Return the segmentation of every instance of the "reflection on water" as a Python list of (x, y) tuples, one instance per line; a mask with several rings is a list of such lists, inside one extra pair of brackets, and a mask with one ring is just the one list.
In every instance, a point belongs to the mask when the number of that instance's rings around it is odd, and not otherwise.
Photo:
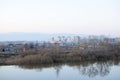
[[(10, 66), (0, 66), (0, 80), (17, 80), (15, 79), (20, 80), (24, 79), (33, 80), (38, 80), (42, 79), (46, 80), (50, 79), (48, 80), (81, 80), (79, 79), (84, 78), (84, 80), (88, 80), (89, 79), (94, 80), (92, 79), (97, 80), (95, 79), (99, 80), (106, 78), (105, 80), (111, 80), (113, 79), (118, 80), (120, 79), (119, 75), (116, 75), (119, 74), (120, 74), (120, 72), (118, 72), (116, 73), (116, 69), (118, 71), (120, 71), (119, 65), (120, 65), (119, 61), (118, 60), (114, 61), (110, 60), (112, 61), (107, 61), (91, 62), (90, 61), (88, 62), (72, 63), (59, 64), (43, 65), (32, 65), (12, 66), (8, 67)], [(25, 75), (32, 75), (30, 76), (29, 77), (30, 78), (26, 78), (28, 76), (23, 76)], [(16, 78), (15, 78), (10, 74), (16, 75)], [(14, 73), (11, 72), (13, 71)], [(37, 79), (35, 78), (38, 77)]]
[(78, 72), (79, 70), (79, 74), (86, 75), (90, 77), (94, 77), (98, 75), (102, 77), (103, 77), (109, 74), (112, 66), (115, 65), (119, 65), (120, 63), (117, 59), (116, 61), (110, 60), (112, 61), (106, 61), (92, 62), (88, 61), (88, 62), (74, 63), (59, 64), (44, 65), (28, 65), (24, 66), (26, 65), (22, 66), (18, 66), (25, 69), (37, 69), (38, 71), (42, 71), (42, 69), (46, 68), (50, 68), (51, 67), (55, 69), (56, 75), (58, 78), (61, 70), (62, 70), (62, 66), (63, 68), (65, 64), (66, 65), (75, 69), (77, 69)]
[(90, 77), (95, 77), (97, 75), (104, 76), (109, 74), (110, 70), (110, 66), (109, 62), (105, 62), (107, 63), (99, 63), (91, 64), (87, 66), (76, 66), (76, 67), (79, 71), (81, 74), (86, 75)]

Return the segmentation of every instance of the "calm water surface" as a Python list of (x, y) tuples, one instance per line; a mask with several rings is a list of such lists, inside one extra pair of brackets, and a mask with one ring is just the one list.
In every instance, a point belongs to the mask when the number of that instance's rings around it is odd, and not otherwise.
[(33, 65), (25, 66), (14, 66), (16, 65), (8, 66), (0, 66), (0, 80), (120, 80), (120, 65), (119, 61), (108, 61), (106, 62), (91, 62), (77, 63), (65, 64), (59, 65), (61, 64), (57, 65), (47, 65), (41, 66), (36, 65), (38, 66)]

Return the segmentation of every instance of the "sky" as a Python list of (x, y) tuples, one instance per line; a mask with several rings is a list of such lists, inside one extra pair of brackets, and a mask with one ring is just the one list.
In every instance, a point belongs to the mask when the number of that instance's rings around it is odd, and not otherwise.
[(65, 33), (84, 34), (92, 34), (114, 35), (120, 35), (120, 0), (0, 0), (0, 33), (17, 32), (30, 32), (49, 33)]

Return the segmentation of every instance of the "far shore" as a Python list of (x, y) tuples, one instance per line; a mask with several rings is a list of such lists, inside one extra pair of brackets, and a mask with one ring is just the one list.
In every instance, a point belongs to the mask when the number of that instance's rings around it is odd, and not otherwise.
[(98, 51), (84, 52), (80, 51), (82, 52), (78, 51), (80, 52), (66, 53), (60, 53), (60, 55), (58, 51), (58, 53), (49, 53), (51, 52), (43, 53), (37, 53), (25, 54), (13, 56), (5, 58), (1, 57), (3, 58), (0, 58), (0, 64), (4, 64), (9, 65), (13, 64), (22, 65), (20, 64), (24, 65), (39, 64), (37, 65), (47, 64), (51, 64), (62, 63), (77, 62), (91, 61), (95, 61), (110, 60), (120, 60), (120, 51), (118, 50), (113, 50), (111, 51)]

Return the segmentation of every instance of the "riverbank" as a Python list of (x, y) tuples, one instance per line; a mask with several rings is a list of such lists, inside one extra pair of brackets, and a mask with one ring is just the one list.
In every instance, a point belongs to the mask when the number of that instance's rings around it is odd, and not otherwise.
[(98, 51), (83, 53), (85, 52), (80, 52), (74, 53), (76, 52), (72, 53), (60, 53), (62, 54), (54, 53), (53, 54), (48, 52), (49, 53), (43, 53), (37, 54), (33, 53), (35, 54), (30, 54), (20, 55), (8, 58), (4, 58), (0, 59), (0, 64), (19, 64), (17, 65), (22, 64), (29, 64), (27, 65), (36, 64), (50, 64), (59, 63), (74, 62), (78, 62), (89, 61), (93, 61), (91, 60), (95, 61), (108, 60), (120, 59), (120, 54), (119, 50), (115, 50), (117, 51)]

